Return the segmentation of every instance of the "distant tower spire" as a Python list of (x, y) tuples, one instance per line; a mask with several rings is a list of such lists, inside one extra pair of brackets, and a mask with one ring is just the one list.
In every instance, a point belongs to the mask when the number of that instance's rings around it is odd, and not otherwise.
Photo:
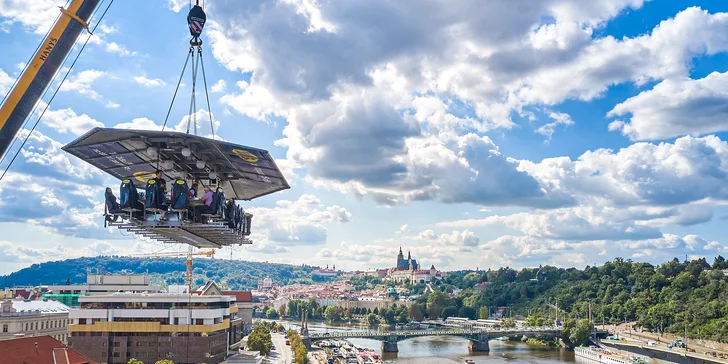
[(409, 250), (408, 253), (408, 260), (411, 260), (411, 254)]

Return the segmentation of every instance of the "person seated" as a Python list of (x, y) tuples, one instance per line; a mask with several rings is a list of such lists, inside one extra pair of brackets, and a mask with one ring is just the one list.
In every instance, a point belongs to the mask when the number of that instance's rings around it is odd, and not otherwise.
[(213, 212), (211, 206), (213, 199), (213, 193), (211, 188), (205, 186), (205, 193), (202, 199), (205, 204), (194, 207), (194, 222), (203, 222), (202, 214), (209, 214)]
[(193, 183), (191, 186), (191, 187), (188, 192), (188, 197), (191, 201), (191, 199), (196, 199), (197, 197), (198, 184), (197, 183)]

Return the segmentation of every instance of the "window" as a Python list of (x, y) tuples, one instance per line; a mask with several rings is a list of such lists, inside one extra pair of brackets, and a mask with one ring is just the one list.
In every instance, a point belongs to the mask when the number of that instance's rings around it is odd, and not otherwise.
[(7, 333), (9, 331), (8, 324), (3, 324), (3, 328), (2, 331), (3, 333)]
[(23, 331), (29, 331), (29, 323), (25, 323), (25, 330)]

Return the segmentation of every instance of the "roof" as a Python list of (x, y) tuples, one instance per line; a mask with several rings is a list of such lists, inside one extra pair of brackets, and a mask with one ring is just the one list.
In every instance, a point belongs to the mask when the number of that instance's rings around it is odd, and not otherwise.
[(14, 309), (19, 313), (38, 313), (43, 314), (66, 313), (70, 311), (71, 308), (60, 302), (52, 300), (32, 300), (28, 301), (22, 300), (11, 300), (13, 309)]
[[(148, 131), (101, 128), (95, 128), (62, 148), (66, 152), (121, 180), (130, 179), (138, 185), (143, 185), (149, 179), (154, 177), (154, 172), (158, 169), (162, 169), (164, 178), (171, 180), (179, 178), (190, 180), (198, 180), (206, 184), (210, 181), (209, 175), (215, 171), (226, 196), (238, 200), (249, 200), (290, 188), (285, 178), (268, 152), (260, 149), (173, 131)], [(160, 161), (171, 161), (173, 165), (169, 168), (160, 166)], [(183, 148), (189, 148), (191, 155), (186, 157), (182, 154)], [(157, 151), (153, 154), (148, 154), (148, 147), (155, 147)], [(198, 160), (205, 163), (204, 168), (196, 168)]]
[(228, 296), (233, 296), (236, 298), (236, 302), (252, 302), (252, 292), (248, 291), (222, 291), (222, 294)]
[(31, 337), (0, 341), (0, 351), (4, 363), (12, 364), (16, 363), (31, 364), (53, 364), (58, 363), (81, 364), (87, 363), (92, 364), (96, 363), (72, 349), (68, 348), (60, 342), (49, 336), (39, 336), (35, 337)]

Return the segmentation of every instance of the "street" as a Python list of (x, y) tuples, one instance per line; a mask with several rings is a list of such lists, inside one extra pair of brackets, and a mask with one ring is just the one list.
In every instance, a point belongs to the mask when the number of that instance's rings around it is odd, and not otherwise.
[(273, 343), (275, 347), (275, 350), (272, 350), (270, 356), (270, 363), (281, 364), (290, 364), (293, 358), (293, 356), (289, 346), (285, 345), (285, 341), (284, 334), (278, 333), (271, 333), (271, 338)]

